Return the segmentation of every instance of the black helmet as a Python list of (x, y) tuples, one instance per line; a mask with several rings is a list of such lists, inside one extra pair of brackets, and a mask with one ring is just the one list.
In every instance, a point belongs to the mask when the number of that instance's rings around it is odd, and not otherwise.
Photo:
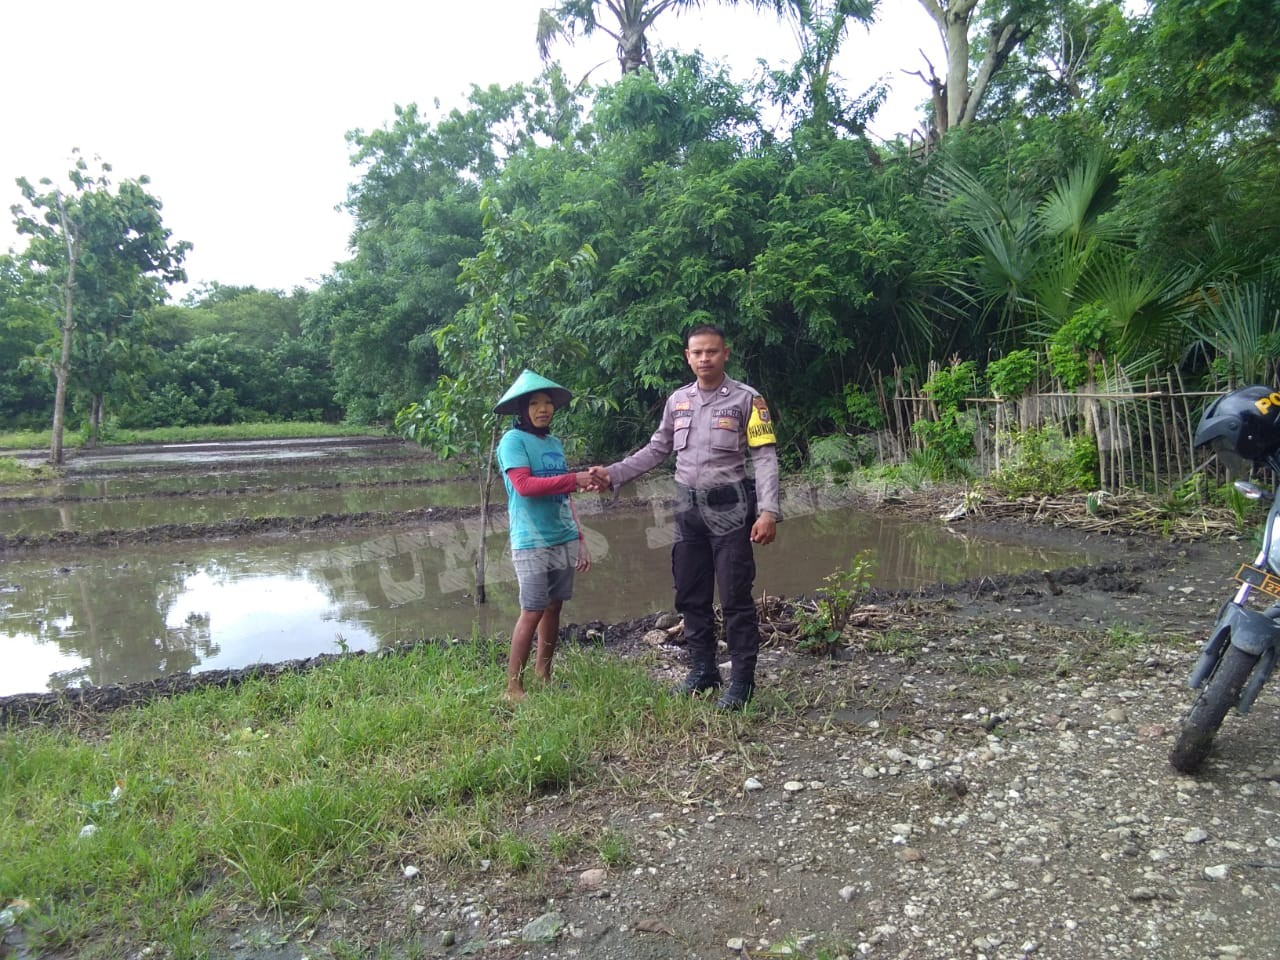
[(1261, 461), (1280, 447), (1280, 393), (1269, 386), (1255, 385), (1237, 389), (1223, 395), (1211, 403), (1202, 416), (1194, 437), (1194, 445), (1211, 444), (1216, 451), (1231, 453), (1250, 461)]

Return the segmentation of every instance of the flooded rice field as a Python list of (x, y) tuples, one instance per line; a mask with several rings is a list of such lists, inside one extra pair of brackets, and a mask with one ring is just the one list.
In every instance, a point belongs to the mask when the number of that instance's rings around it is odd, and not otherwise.
[[(76, 459), (72, 480), (22, 499), (1, 486), (0, 642), (6, 655), (0, 695), (148, 680), (178, 672), (241, 667), (351, 649), (369, 649), (423, 637), (506, 633), (518, 610), (514, 576), (507, 552), (502, 487), (486, 538), (488, 604), (473, 604), (473, 567), (480, 541), (477, 482), (440, 481), (439, 467), (414, 449), (383, 442), (370, 457), (368, 444), (324, 445), (330, 462), (297, 470), (279, 446), (222, 444), (215, 450), (167, 451), (162, 462), (153, 450), (93, 459), (97, 471)], [(1095, 562), (1099, 556), (965, 536), (938, 520), (906, 521), (853, 504), (841, 492), (789, 485), (777, 543), (757, 550), (756, 594), (811, 595), (827, 575), (864, 549), (876, 557), (875, 585), (890, 589)], [(578, 578), (574, 599), (565, 605), (564, 623), (618, 622), (671, 607), (669, 486), (660, 478), (625, 492), (639, 498), (622, 507), (590, 494), (575, 498), (595, 564)], [(216, 523), (235, 517), (313, 517), (321, 514), (363, 516), (361, 524), (265, 524), (251, 533), (229, 536)], [(40, 530), (98, 532), (98, 539), (33, 548), (12, 535)], [(112, 492), (82, 495), (56, 491), (87, 483)], [(353, 471), (359, 480), (332, 480), (339, 471)], [(318, 445), (306, 444), (306, 457), (315, 458)]]
[(237, 518), (298, 517), (378, 511), (403, 512), (428, 506), (458, 507), (478, 505), (480, 492), (475, 481), (388, 480), (384, 484), (368, 480), (340, 482), (312, 487), (260, 488), (242, 485), (218, 491), (196, 490), (187, 493), (111, 495), (96, 495), (89, 497), (29, 498), (0, 503), (0, 535), (40, 535), (58, 531), (84, 531), (121, 530), (181, 523), (218, 523)]

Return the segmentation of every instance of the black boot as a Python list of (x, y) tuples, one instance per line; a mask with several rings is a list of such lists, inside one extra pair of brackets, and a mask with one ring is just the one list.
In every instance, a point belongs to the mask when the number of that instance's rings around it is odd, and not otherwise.
[(723, 683), (718, 670), (715, 666), (707, 667), (699, 665), (694, 665), (683, 680), (672, 688), (672, 694), (679, 696), (693, 696), (719, 689)]
[(718, 700), (716, 706), (721, 711), (732, 712), (741, 711), (752, 698), (754, 693), (754, 681), (733, 679)]

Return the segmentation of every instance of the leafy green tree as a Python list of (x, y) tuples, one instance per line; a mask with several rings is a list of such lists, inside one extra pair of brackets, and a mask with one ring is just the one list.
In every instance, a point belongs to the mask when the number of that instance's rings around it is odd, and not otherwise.
[(1112, 358), (1141, 363), (1176, 355), (1179, 339), (1169, 336), (1180, 328), (1179, 314), (1188, 288), (1186, 276), (1162, 272), (1141, 260), (1123, 218), (1114, 217), (1118, 183), (1109, 154), (1099, 150), (1037, 191), (1019, 188), (990, 189), (969, 172), (956, 167), (943, 167), (938, 182), (949, 214), (961, 224), (973, 254), (971, 278), (985, 315), (993, 318), (996, 348), (1010, 348), (1029, 336), (1034, 343), (1048, 339), (1069, 322), (1088, 314), (1090, 329), (1098, 327), (1098, 343), (1087, 347)]
[(876, 0), (802, 0), (798, 2), (777, 4), (783, 17), (791, 22), (799, 47), (799, 55), (789, 69), (774, 69), (769, 76), (771, 99), (791, 126), (793, 136), (821, 137), (847, 133), (862, 138), (867, 123), (881, 105), (888, 91), (882, 82), (853, 97), (845, 91), (834, 69), (835, 60), (850, 29), (857, 25), (870, 26), (877, 6)]
[(340, 412), (333, 400), (333, 383), (324, 346), (310, 339), (286, 337), (267, 350), (256, 348), (233, 333), (214, 333), (194, 338), (156, 355), (155, 361), (132, 395), (120, 405), (118, 415), (121, 426), (135, 427), (284, 420), (316, 421), (338, 419)]
[(596, 261), (593, 251), (587, 246), (566, 257), (534, 266), (530, 257), (537, 249), (537, 238), (531, 225), (506, 214), (487, 196), (480, 205), (485, 216), (485, 248), (464, 263), (459, 282), (469, 295), (468, 304), (453, 321), (434, 332), (444, 371), (422, 403), (412, 403), (397, 415), (397, 427), (407, 436), (435, 450), (443, 457), (465, 456), (475, 460), (483, 456), (479, 541), (475, 571), (475, 603), (485, 603), (485, 543), (494, 454), (501, 427), (491, 408), (525, 366), (560, 376), (582, 364), (586, 350), (556, 323), (556, 316), (568, 293), (583, 282)]
[[(1280, 117), (1280, 69), (1274, 52), (1280, 44), (1280, 7), (1272, 0), (1209, 2), (1202, 0), (1160, 0), (1141, 16), (1112, 22), (1097, 42), (1093, 68), (1101, 78), (1099, 93), (1089, 105), (1114, 142), (1126, 183), (1124, 206), (1142, 247), (1166, 269), (1177, 270), (1186, 262), (1213, 258), (1230, 260), (1229, 272), (1260, 262), (1274, 250), (1275, 198), (1280, 187), (1280, 154), (1274, 149)], [(1212, 274), (1218, 267), (1206, 262), (1205, 272)]]
[(1274, 135), (1280, 120), (1280, 9), (1274, 0), (1156, 0), (1142, 16), (1111, 22), (1098, 47), (1099, 70), (1105, 78), (1098, 107), (1114, 122), (1114, 128), (1136, 147), (1144, 141), (1155, 151), (1176, 142), (1190, 142), (1209, 149), (1224, 138), (1251, 138), (1266, 132)]
[(189, 329), (193, 337), (223, 333), (234, 335), (244, 346), (268, 352), (284, 340), (295, 339), (301, 335), (301, 308), (309, 293), (300, 287), (288, 295), (278, 290), (262, 290), (252, 287), (234, 287), (213, 283), (200, 293), (189, 295), (185, 302), (192, 311), (188, 318)]
[[(1129, 60), (1159, 50), (1118, 0), (940, 0), (930, 3), (949, 39), (947, 74), (935, 84), (942, 141), (922, 162), (898, 144), (875, 149), (861, 133), (880, 92), (846, 92), (832, 70), (835, 51), (872, 7), (856, 0), (759, 4), (791, 12), (802, 51), (793, 69), (771, 71), (748, 88), (696, 55), (640, 53), (615, 84), (569, 88), (555, 68), (529, 86), (474, 91), (469, 107), (427, 124), (409, 107), (383, 132), (352, 135), (362, 179), (351, 191), (355, 253), (303, 307), (305, 329), (330, 347), (340, 398), (354, 418), (384, 417), (418, 399), (421, 417), (446, 410), (432, 386), (475, 372), (445, 354), (474, 349), (481, 298), (591, 249), (595, 266), (575, 284), (510, 291), (493, 315), (538, 318), (517, 335), (579, 345), (592, 362), (576, 364), (566, 378), (579, 395), (615, 397), (618, 409), (608, 417), (567, 417), (577, 434), (597, 453), (624, 448), (647, 436), (663, 396), (687, 375), (680, 348), (682, 330), (700, 321), (723, 324), (734, 346), (732, 371), (766, 392), (787, 445), (830, 429), (872, 424), (864, 403), (878, 377), (902, 365), (919, 373), (944, 356), (981, 362), (994, 353), (1052, 347), (1063, 372), (1086, 383), (1099, 358), (1142, 371), (1196, 346), (1220, 367), (1242, 352), (1227, 336), (1225, 305), (1252, 318), (1235, 339), (1268, 350), (1268, 310), (1253, 310), (1274, 228), (1280, 157), (1268, 143), (1265, 84), (1233, 83), (1219, 98), (1193, 95), (1195, 138), (1180, 148), (1175, 124), (1119, 127), (1128, 107), (1109, 84), (1124, 69), (1136, 78), (1159, 73)], [(616, 16), (673, 12), (676, 4), (583, 2), (554, 5), (562, 28), (618, 31)], [(484, 256), (492, 260), (484, 282), (457, 283)], [(482, 224), (481, 197), (506, 213)], [(1258, 51), (1236, 48), (1237, 63), (1252, 63)], [(491, 434), (470, 432), (479, 455)], [(456, 396), (459, 424), (472, 422)], [(1226, 12), (1239, 21), (1245, 0)]]
[[(1089, 100), (1097, 95), (1103, 79), (1096, 70), (1096, 52), (1103, 35), (1124, 22), (1124, 0), (1064, 0), (1047, 6), (1036, 30), (1032, 31), (991, 79), (983, 106), (984, 118), (1032, 122), (1042, 119), (1060, 120), (1082, 109)], [(1024, 130), (1023, 139), (1040, 143), (1040, 136)]]
[(34, 361), (39, 349), (56, 323), (43, 308), (40, 299), (30, 296), (30, 287), (34, 279), (23, 265), (10, 256), (0, 256), (0, 370), (7, 371), (0, 383), (0, 420), (11, 428), (32, 427), (47, 421), (48, 411), (53, 399), (52, 382), (46, 367)]
[(357, 221), (352, 243), (356, 255), (333, 272), (302, 308), (304, 330), (329, 346), (338, 400), (353, 421), (389, 421), (397, 411), (427, 391), (440, 370), (432, 332), (451, 320), (466, 301), (457, 285), (460, 263), (480, 252), (482, 227), (479, 205), (482, 185), (493, 180), (505, 160), (528, 148), (536, 136), (551, 136), (571, 122), (575, 111), (559, 74), (538, 88), (473, 88), (468, 108), (454, 110), (433, 125), (420, 116), (416, 105), (397, 107), (393, 124), (379, 131), (349, 133), (354, 164), (363, 168), (361, 180), (350, 188), (347, 207)]
[(950, 336), (952, 308), (939, 299), (941, 251), (928, 240), (935, 216), (920, 196), (923, 175), (912, 165), (879, 176), (861, 139), (816, 136), (785, 145), (771, 140), (745, 90), (699, 58), (665, 54), (657, 59), (657, 74), (640, 71), (599, 92), (590, 125), (578, 140), (533, 150), (509, 161), (492, 190), (546, 242), (540, 257), (567, 256), (573, 243), (590, 243), (598, 256), (597, 278), (578, 303), (566, 306), (561, 321), (590, 348), (594, 363), (577, 386), (618, 399), (620, 414), (582, 425), (594, 448), (614, 450), (631, 445), (650, 433), (657, 404), (688, 375), (681, 353), (683, 331), (695, 322), (723, 324), (733, 342), (734, 373), (765, 391), (789, 437), (802, 438), (815, 422), (848, 418), (840, 399), (847, 382), (908, 354), (928, 359), (927, 343)]
[(57, 359), (50, 362), (56, 379), (51, 460), (56, 464), (63, 462), (63, 429), (66, 399), (73, 372), (90, 396), (90, 424), (94, 437), (101, 423), (105, 394), (136, 364), (148, 309), (164, 301), (166, 284), (186, 280), (181, 264), (189, 245), (185, 241), (170, 245), (171, 232), (162, 225), (160, 202), (145, 190), (149, 180), (144, 176), (113, 185), (109, 179), (110, 165), (103, 163), (98, 174), (90, 174), (88, 163), (76, 152), (73, 169), (68, 172), (70, 192), (46, 179), (40, 181), (43, 193), (23, 177), (17, 181), (26, 204), (11, 208), (18, 233), (31, 237), (24, 258), (40, 273), (45, 301), (57, 304), (61, 327)]

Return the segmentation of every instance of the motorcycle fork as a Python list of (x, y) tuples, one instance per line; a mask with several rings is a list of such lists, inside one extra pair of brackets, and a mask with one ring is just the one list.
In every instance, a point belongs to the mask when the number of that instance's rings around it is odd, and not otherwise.
[(1275, 666), (1277, 658), (1277, 644), (1280, 639), (1280, 604), (1273, 605), (1261, 613), (1242, 605), (1249, 592), (1249, 585), (1244, 585), (1233, 600), (1225, 603), (1189, 679), (1189, 687), (1198, 690), (1214, 671), (1228, 644), (1260, 658), (1259, 669), (1255, 670), (1242, 694), (1240, 714), (1246, 712)]
[(1277, 647), (1274, 645), (1264, 652), (1242, 691), (1236, 707), (1237, 713), (1241, 715), (1246, 715), (1274, 670), (1277, 660)]

